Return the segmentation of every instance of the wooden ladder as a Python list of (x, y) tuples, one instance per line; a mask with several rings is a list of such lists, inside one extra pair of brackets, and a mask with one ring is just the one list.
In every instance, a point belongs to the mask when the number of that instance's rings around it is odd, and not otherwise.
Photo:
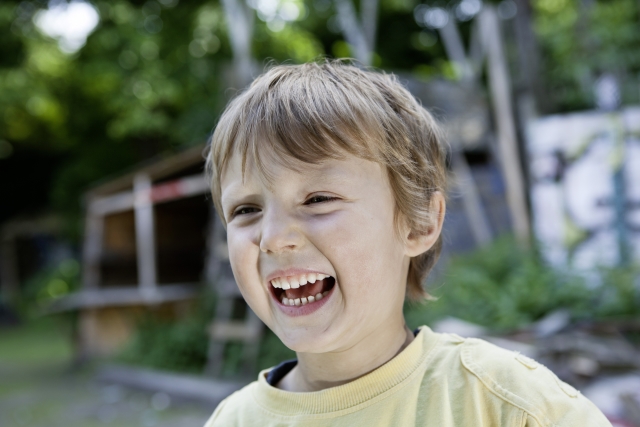
[[(228, 344), (234, 342), (242, 343), (241, 369), (241, 375), (253, 376), (257, 367), (260, 345), (263, 333), (263, 324), (251, 309), (245, 302), (234, 279), (229, 260), (225, 228), (212, 206), (209, 237), (209, 252), (205, 275), (208, 283), (212, 285), (217, 297), (214, 317), (208, 329), (209, 343), (206, 374), (213, 377), (220, 377), (223, 373), (225, 353)], [(238, 313), (233, 312), (239, 307), (246, 307), (245, 314), (238, 319)]]

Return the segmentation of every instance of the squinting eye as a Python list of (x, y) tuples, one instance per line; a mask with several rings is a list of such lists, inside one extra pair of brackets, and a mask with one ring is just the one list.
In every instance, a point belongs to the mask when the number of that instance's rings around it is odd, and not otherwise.
[(324, 196), (314, 196), (310, 198), (305, 202), (306, 205), (320, 203), (336, 200), (338, 199), (336, 197)]
[(233, 212), (233, 216), (244, 215), (256, 212), (258, 211), (258, 209), (253, 207), (242, 207)]

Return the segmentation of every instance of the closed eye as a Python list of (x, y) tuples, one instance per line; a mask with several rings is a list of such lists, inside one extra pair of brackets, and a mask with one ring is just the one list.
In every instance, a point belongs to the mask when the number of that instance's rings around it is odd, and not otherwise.
[(338, 200), (338, 198), (336, 197), (320, 195), (316, 195), (318, 196), (313, 196), (306, 200), (304, 204), (307, 205), (330, 202), (331, 201)]

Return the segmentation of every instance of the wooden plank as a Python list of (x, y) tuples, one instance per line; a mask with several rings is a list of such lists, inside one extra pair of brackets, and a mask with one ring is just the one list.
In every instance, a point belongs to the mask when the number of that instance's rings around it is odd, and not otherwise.
[(261, 332), (260, 324), (256, 324), (255, 322), (250, 323), (246, 321), (234, 321), (220, 322), (216, 321), (211, 324), (209, 331), (210, 337), (215, 340), (231, 340), (246, 341), (248, 342), (256, 340), (260, 338)]
[(249, 84), (253, 79), (253, 72), (255, 68), (251, 50), (253, 37), (255, 13), (244, 0), (222, 0), (222, 4), (226, 20), (234, 25), (227, 25), (227, 30), (233, 55), (233, 82), (239, 90)]
[(379, 0), (361, 0), (360, 11), (360, 20), (362, 24), (362, 28), (369, 50), (373, 52), (375, 50), (379, 5)]
[(362, 25), (358, 20), (352, 0), (334, 0), (335, 6), (338, 13), (338, 17), (343, 35), (351, 47), (354, 55), (356, 59), (366, 66), (371, 65), (372, 55), (372, 46), (368, 45), (366, 33), (363, 30)]
[[(150, 200), (155, 204), (176, 200), (202, 194), (206, 194), (209, 190), (208, 184), (203, 174), (198, 174), (159, 184), (152, 186), (150, 190)], [(96, 215), (104, 215), (117, 213), (133, 209), (135, 202), (134, 191), (125, 191), (107, 196), (94, 198), (89, 205), (89, 210)]]
[(94, 198), (94, 197), (107, 195), (131, 189), (133, 181), (135, 176), (140, 173), (148, 175), (153, 180), (157, 180), (181, 171), (186, 168), (202, 163), (204, 169), (204, 159), (203, 152), (205, 148), (204, 143), (179, 153), (173, 153), (168, 156), (163, 155), (151, 160), (142, 166), (139, 166), (127, 173), (120, 175), (116, 178), (106, 180), (102, 183), (95, 186), (87, 192), (87, 197)]
[(88, 289), (77, 292), (61, 298), (55, 301), (43, 311), (47, 314), (72, 310), (118, 306), (145, 305), (154, 305), (177, 301), (186, 300), (196, 297), (199, 291), (199, 284), (195, 283), (186, 283), (184, 284), (171, 284), (159, 286), (156, 293), (152, 295), (142, 292), (136, 285), (109, 288), (95, 289)]
[(529, 219), (525, 189), (524, 175), (521, 167), (518, 143), (511, 97), (511, 87), (509, 73), (500, 31), (500, 23), (494, 7), (490, 6), (485, 6), (479, 16), (484, 45), (487, 54), (489, 83), (492, 100), (492, 104), (497, 130), (498, 149), (506, 187), (507, 202), (510, 210), (515, 235), (522, 241), (528, 242), (530, 236)]
[(105, 215), (117, 213), (130, 210), (134, 207), (134, 192), (122, 192), (109, 196), (96, 198), (90, 202), (88, 208), (91, 213), (97, 215)]
[(108, 365), (98, 370), (97, 379), (103, 382), (120, 384), (130, 387), (153, 392), (163, 392), (175, 398), (198, 400), (212, 404), (212, 408), (229, 395), (244, 386), (245, 382), (218, 380), (183, 374), (179, 374), (157, 371), (148, 369), (127, 367), (119, 365)]
[(154, 204), (193, 196), (200, 194), (208, 193), (209, 189), (209, 186), (204, 174), (199, 174), (152, 186), (151, 191), (151, 200)]
[(476, 77), (469, 63), (458, 27), (453, 16), (450, 15), (446, 25), (438, 30), (443, 42), (448, 58), (454, 62), (456, 74), (459, 79), (466, 83), (473, 83)]
[(478, 246), (482, 246), (491, 242), (492, 238), (491, 227), (481, 200), (480, 195), (470, 168), (463, 154), (458, 150), (454, 150), (452, 157), (452, 165), (455, 176), (457, 186), (461, 194), (462, 203), (475, 241)]
[(137, 260), (138, 270), (138, 285), (142, 291), (153, 295), (157, 290), (157, 279), (155, 237), (154, 217), (153, 206), (151, 199), (151, 181), (148, 175), (140, 174), (134, 178), (134, 200), (136, 243)]

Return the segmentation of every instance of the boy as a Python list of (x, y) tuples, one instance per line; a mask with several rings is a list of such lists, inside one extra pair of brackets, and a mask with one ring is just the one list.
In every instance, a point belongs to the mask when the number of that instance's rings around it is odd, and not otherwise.
[(479, 340), (435, 333), (425, 326), (412, 333), (405, 324), (402, 311), (405, 295), (415, 298), (426, 297), (421, 284), (439, 256), (445, 207), (445, 152), (440, 132), (433, 118), (392, 76), (366, 71), (337, 61), (274, 67), (255, 80), (251, 87), (228, 105), (214, 133), (208, 158), (214, 203), (227, 228), (229, 255), (235, 278), (246, 302), (268, 327), (297, 355), (297, 359), (260, 373), (259, 379), (221, 402), (206, 426), (537, 426), (610, 426), (606, 419), (589, 401), (537, 363)]

